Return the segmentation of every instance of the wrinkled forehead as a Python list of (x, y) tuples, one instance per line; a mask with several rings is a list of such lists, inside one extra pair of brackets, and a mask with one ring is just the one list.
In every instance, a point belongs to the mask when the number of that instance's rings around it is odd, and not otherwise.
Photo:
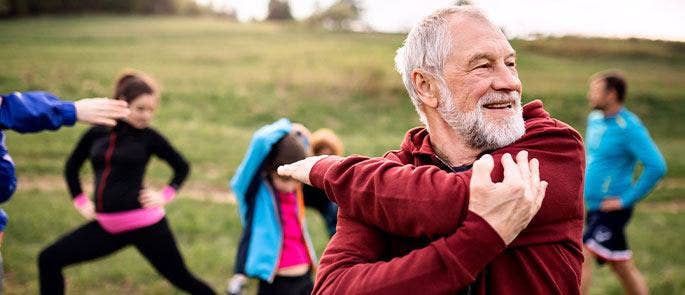
[(448, 32), (452, 41), (452, 50), (450, 55), (450, 59), (465, 63), (474, 58), (479, 57), (485, 57), (494, 59), (515, 56), (515, 51), (499, 28), (486, 19), (465, 15), (452, 16), (448, 20)]

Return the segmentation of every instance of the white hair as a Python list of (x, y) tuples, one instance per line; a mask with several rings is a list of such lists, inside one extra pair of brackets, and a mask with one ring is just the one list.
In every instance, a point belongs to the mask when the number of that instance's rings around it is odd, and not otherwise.
[(446, 58), (450, 55), (452, 48), (452, 41), (447, 25), (449, 16), (458, 15), (471, 17), (483, 20), (490, 23), (486, 16), (478, 9), (471, 6), (466, 5), (464, 6), (455, 6), (438, 10), (423, 19), (416, 25), (412, 29), (407, 36), (402, 47), (396, 51), (395, 62), (395, 67), (402, 77), (403, 82), (420, 118), (421, 122), (427, 126), (427, 121), (425, 115), (421, 110), (421, 101), (416, 90), (413, 85), (411, 79), (411, 74), (414, 69), (422, 69), (440, 79), (443, 75), (443, 69)]

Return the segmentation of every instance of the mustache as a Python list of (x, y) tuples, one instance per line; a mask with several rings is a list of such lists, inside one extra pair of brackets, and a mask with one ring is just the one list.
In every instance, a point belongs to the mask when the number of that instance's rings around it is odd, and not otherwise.
[(483, 95), (479, 100), (479, 106), (481, 107), (487, 104), (499, 103), (504, 102), (514, 102), (514, 105), (518, 107), (521, 103), (520, 93), (516, 91), (503, 92), (501, 91), (491, 91)]

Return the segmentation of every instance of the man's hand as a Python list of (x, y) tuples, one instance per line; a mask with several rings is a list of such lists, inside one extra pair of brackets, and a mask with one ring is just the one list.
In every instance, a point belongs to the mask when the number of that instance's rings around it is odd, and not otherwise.
[(509, 153), (505, 154), (501, 159), (504, 169), (504, 178), (502, 182), (493, 183), (490, 175), (495, 163), (491, 155), (484, 155), (474, 163), (472, 177), (470, 183), (470, 191), (469, 210), (475, 213), (487, 221), (500, 236), (508, 246), (515, 238), (528, 224), (539, 210), (543, 201), (547, 185), (547, 182), (540, 180), (539, 169), (539, 163), (536, 158), (528, 162), (528, 154), (525, 150), (517, 154), (515, 163)]
[(302, 160), (289, 164), (278, 167), (277, 171), (278, 175), (291, 177), (299, 181), (308, 185), (312, 185), (311, 184), (309, 177), (310, 172), (314, 165), (320, 160), (328, 156), (329, 155), (322, 155), (316, 156), (308, 157)]
[(606, 198), (601, 202), (600, 207), (600, 211), (607, 212), (609, 212), (623, 209), (623, 206), (620, 198), (613, 196), (611, 197)]
[(94, 124), (112, 126), (116, 125), (116, 120), (126, 118), (130, 112), (130, 111), (126, 102), (122, 100), (116, 100), (105, 98), (88, 98), (79, 100), (74, 103), (76, 110), (77, 120), (83, 122)]
[(162, 193), (160, 192), (147, 189), (140, 190), (139, 201), (143, 207), (148, 208), (163, 207), (167, 202)]

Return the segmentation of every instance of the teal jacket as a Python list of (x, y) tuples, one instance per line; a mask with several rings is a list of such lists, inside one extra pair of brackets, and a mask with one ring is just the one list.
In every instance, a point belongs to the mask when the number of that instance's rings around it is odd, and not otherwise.
[[(243, 229), (243, 235), (239, 246), (236, 270), (250, 277), (256, 277), (271, 282), (276, 273), (283, 242), (283, 234), (280, 220), (279, 205), (273, 189), (262, 172), (262, 165), (272, 148), (277, 142), (291, 131), (292, 125), (288, 119), (283, 118), (269, 125), (264, 126), (255, 132), (244, 158), (230, 182), (230, 186), (235, 195)], [(303, 218), (300, 221), (312, 263), (316, 263), (316, 257)], [(298, 209), (303, 210), (302, 200), (300, 192), (298, 200)], [(302, 210), (300, 215), (304, 217)]]
[[(585, 176), (585, 198), (587, 210), (591, 211), (598, 210), (602, 201), (608, 197), (619, 197), (624, 208), (632, 207), (653, 189), (666, 172), (666, 163), (664, 158), (645, 127), (637, 116), (624, 107), (615, 116), (605, 117), (601, 111), (594, 111), (589, 115), (585, 141), (587, 165)], [(638, 162), (644, 167), (637, 180), (632, 179)]]

